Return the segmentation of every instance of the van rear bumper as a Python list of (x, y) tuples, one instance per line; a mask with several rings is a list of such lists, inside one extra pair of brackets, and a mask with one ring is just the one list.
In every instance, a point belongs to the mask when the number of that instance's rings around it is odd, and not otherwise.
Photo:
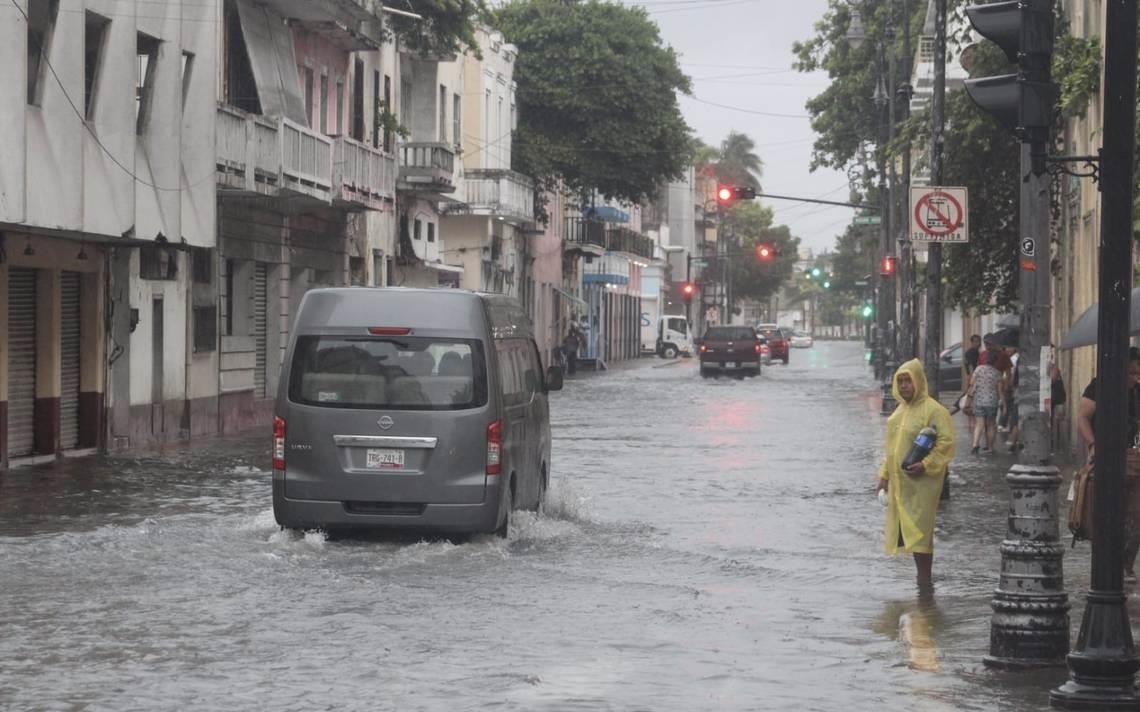
[(280, 526), (292, 529), (356, 529), (467, 533), (489, 533), (496, 529), (498, 517), (498, 485), (489, 483), (482, 504), (421, 504), (418, 513), (387, 514), (365, 513), (366, 507), (358, 507), (353, 512), (350, 503), (339, 501), (290, 499), (286, 497), (283, 473), (275, 472), (273, 476), (273, 508), (276, 521)]

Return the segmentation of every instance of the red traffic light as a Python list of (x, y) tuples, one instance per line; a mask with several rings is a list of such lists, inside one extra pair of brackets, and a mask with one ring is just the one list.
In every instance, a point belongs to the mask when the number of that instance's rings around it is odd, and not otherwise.
[(880, 271), (880, 275), (884, 277), (893, 277), (896, 269), (897, 257), (892, 255), (882, 257)]
[(734, 190), (729, 186), (719, 186), (717, 192), (717, 198), (720, 203), (729, 203), (734, 197)]
[(762, 244), (757, 246), (756, 251), (758, 258), (763, 261), (771, 260), (776, 254), (775, 248), (768, 244)]
[(696, 291), (695, 284), (688, 282), (681, 287), (682, 298), (687, 302), (691, 301)]

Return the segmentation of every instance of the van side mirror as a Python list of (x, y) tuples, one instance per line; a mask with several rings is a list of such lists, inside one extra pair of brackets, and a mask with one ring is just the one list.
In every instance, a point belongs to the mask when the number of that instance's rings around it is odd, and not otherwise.
[(547, 391), (561, 391), (563, 388), (563, 372), (560, 366), (551, 366), (547, 369), (546, 380), (546, 385)]

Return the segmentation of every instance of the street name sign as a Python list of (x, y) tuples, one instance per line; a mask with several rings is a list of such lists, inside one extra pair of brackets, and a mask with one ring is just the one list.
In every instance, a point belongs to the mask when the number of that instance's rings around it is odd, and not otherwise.
[(923, 186), (910, 188), (910, 215), (909, 238), (912, 242), (968, 243), (968, 193), (966, 187), (945, 187)]
[(859, 215), (854, 217), (853, 222), (854, 225), (881, 225), (881, 217), (878, 215)]

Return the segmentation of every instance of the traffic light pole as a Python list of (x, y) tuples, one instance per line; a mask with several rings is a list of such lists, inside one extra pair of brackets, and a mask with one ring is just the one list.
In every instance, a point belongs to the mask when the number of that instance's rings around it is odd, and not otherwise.
[[(895, 233), (898, 237), (900, 269), (898, 273), (899, 317), (898, 362), (904, 362), (914, 357), (914, 346), (913, 281), (915, 275), (912, 246), (907, 235), (909, 220), (909, 191), (911, 179), (911, 152), (909, 143), (903, 150), (902, 163), (901, 195), (897, 196), (896, 209), (901, 208), (899, 224), (895, 227)], [(911, 20), (909, 0), (903, 0), (903, 34), (904, 82), (899, 88), (897, 95), (902, 101), (901, 121), (905, 122), (909, 119), (912, 88), (910, 84), (911, 72)]]
[(1093, 518), (1098, 529), (1092, 545), (1092, 579), (1076, 647), (1068, 657), (1070, 681), (1051, 692), (1051, 704), (1070, 709), (1139, 709), (1140, 703), (1135, 687), (1135, 674), (1140, 664), (1136, 656), (1123, 586), (1124, 480), (1126, 460), (1128, 409), (1127, 365), (1132, 283), (1133, 173), (1136, 110), (1137, 0), (1107, 0), (1106, 5), (1103, 93), (1103, 146), (1101, 156), (1101, 233), (1099, 262), (1098, 357), (1095, 430), (1096, 480), (1093, 498)]
[[(943, 181), (943, 157), (945, 116), (947, 33), (947, 0), (935, 0), (935, 32), (932, 110), (931, 179), (932, 186), (941, 186)], [(926, 281), (926, 320), (924, 362), (930, 394), (937, 399), (941, 386), (939, 359), (942, 341), (942, 323), (943, 319), (941, 273), (942, 247), (937, 241), (929, 245)]]

